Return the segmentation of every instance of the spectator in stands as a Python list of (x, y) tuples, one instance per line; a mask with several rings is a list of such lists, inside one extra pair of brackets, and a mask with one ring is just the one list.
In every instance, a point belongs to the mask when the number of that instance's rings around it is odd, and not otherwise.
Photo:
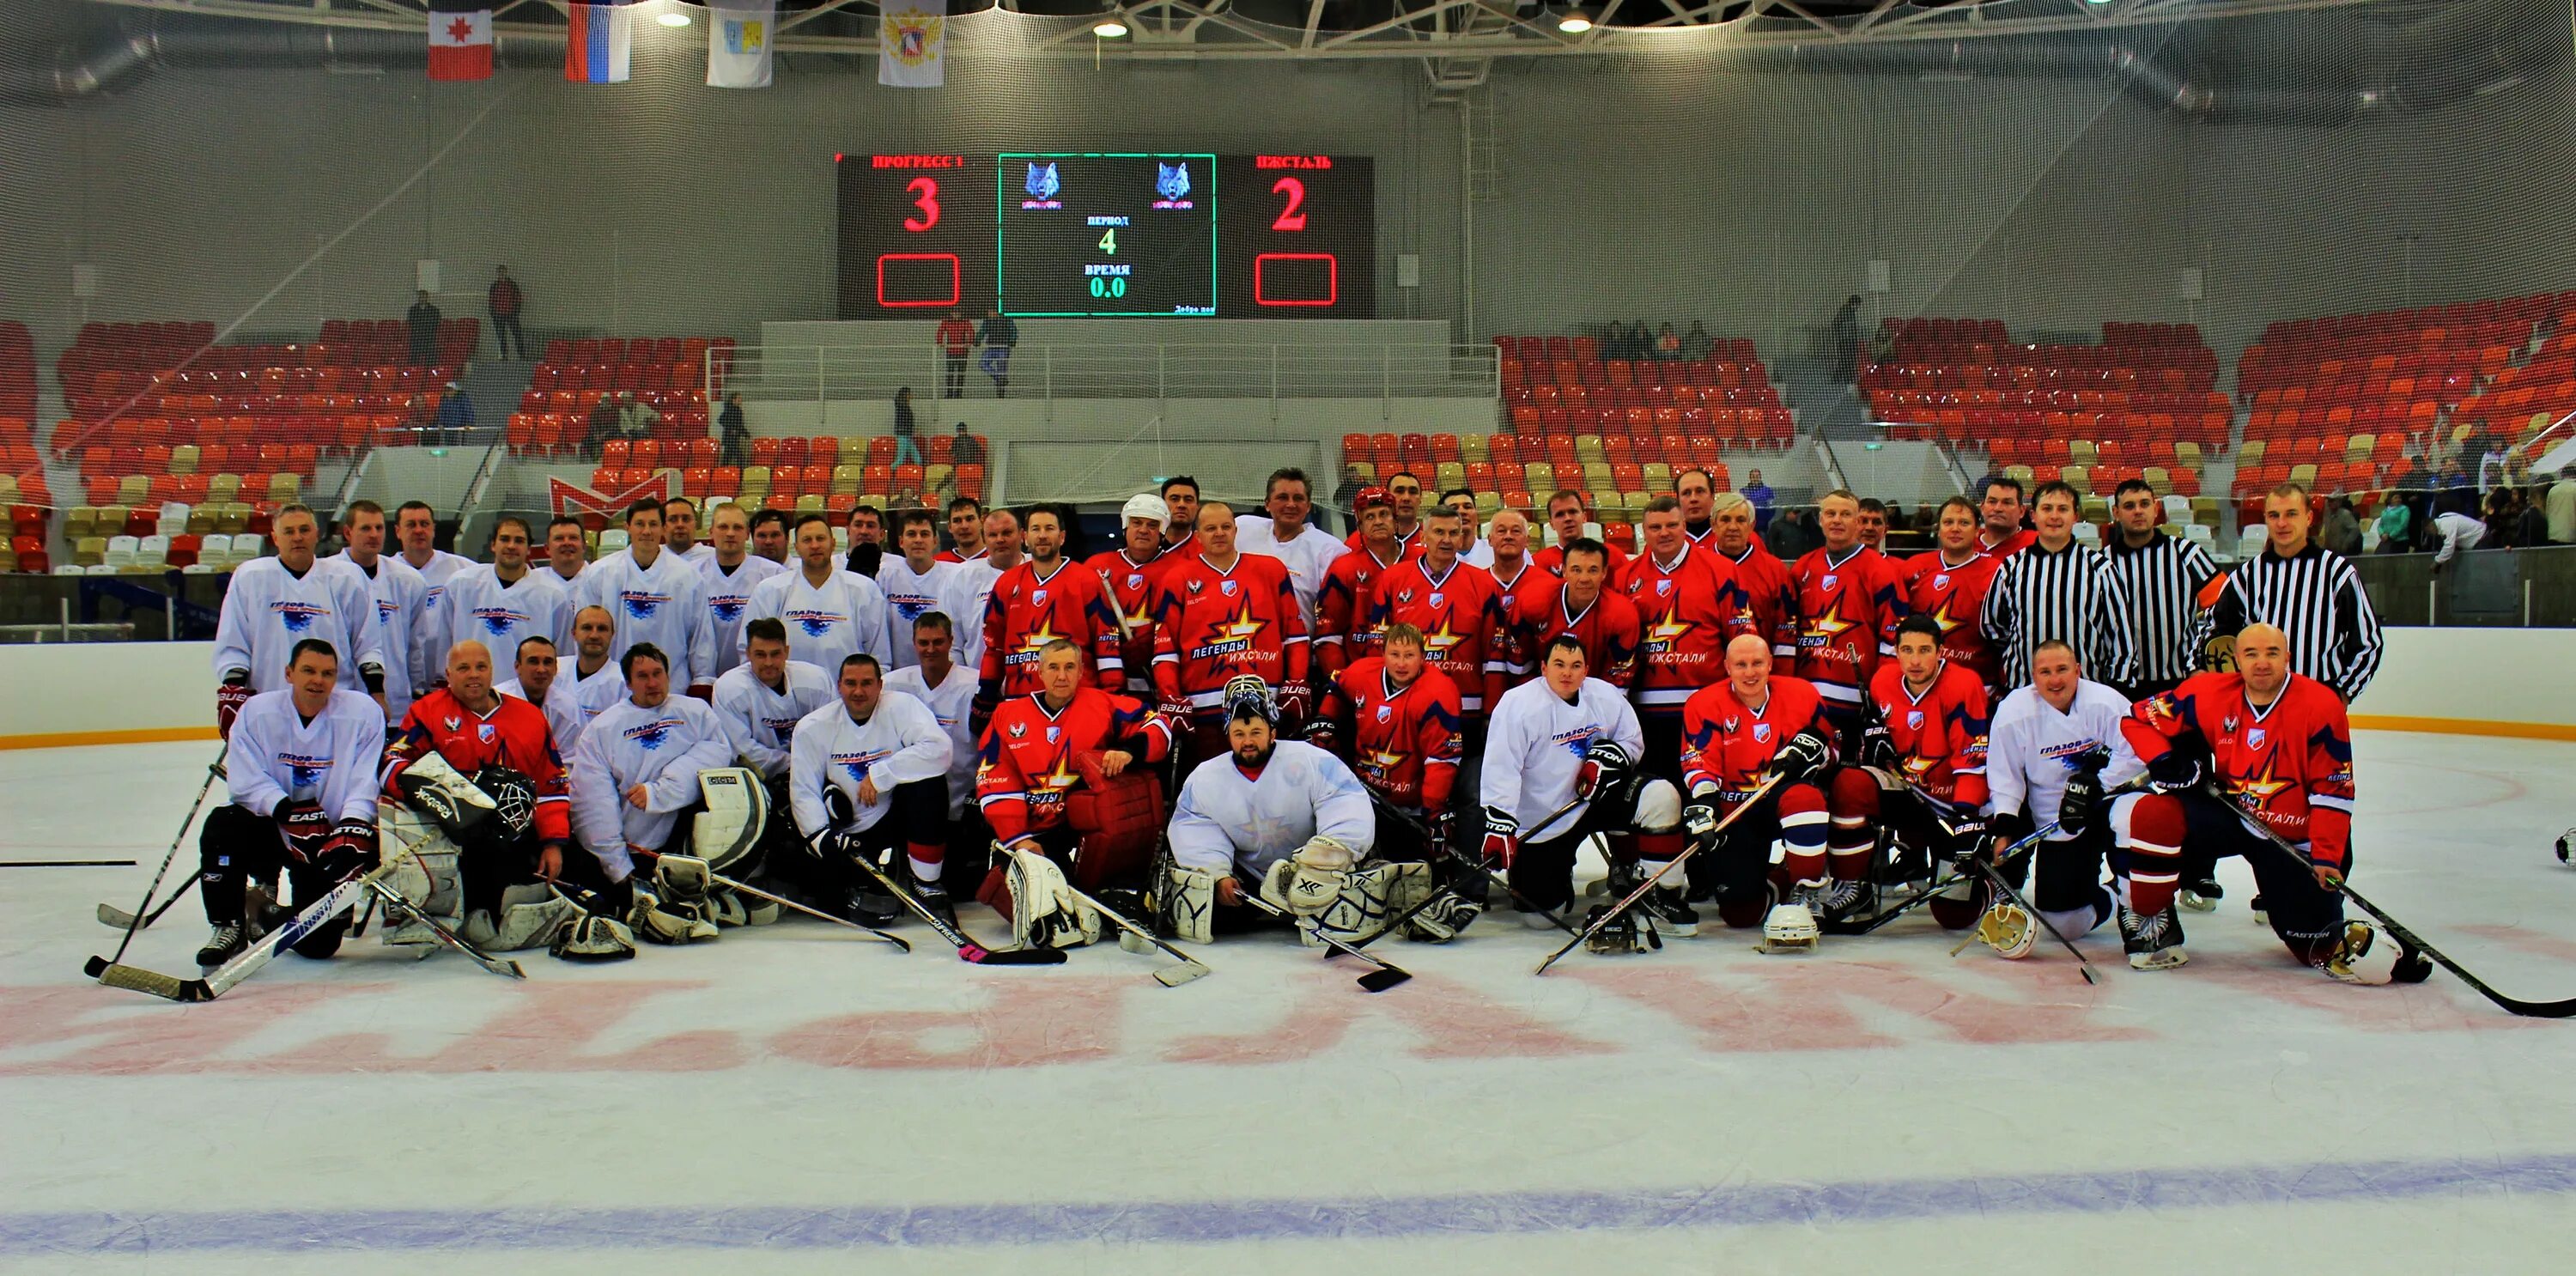
[(934, 344), (942, 356), (944, 375), (944, 398), (962, 398), (967, 361), (974, 341), (974, 328), (964, 319), (962, 310), (952, 310), (948, 318), (936, 327), (934, 334)]
[(1858, 295), (1850, 295), (1836, 312), (1829, 324), (1829, 340), (1838, 370), (1838, 379), (1856, 381), (1859, 366), (1860, 334), (1859, 313), (1863, 299)]
[(2547, 490), (2544, 502), (2549, 540), (2559, 544), (2576, 543), (2576, 474), (2561, 470)]
[(2357, 514), (2349, 497), (2338, 495), (2330, 501), (2328, 514), (2319, 536), (2320, 543), (2329, 551), (2349, 557), (2361, 553), (2361, 529)]
[(914, 441), (916, 421), (910, 388), (906, 386), (898, 389), (893, 400), (893, 432), (896, 443), (893, 463), (898, 466), (906, 464), (922, 464), (922, 457)]
[(1633, 361), (1647, 361), (1655, 356), (1655, 336), (1653, 328), (1646, 320), (1640, 319), (1630, 331), (1629, 358)]
[(1361, 477), (1355, 465), (1347, 464), (1342, 467), (1340, 481), (1333, 494), (1332, 507), (1332, 524), (1328, 529), (1339, 535), (1347, 535), (1358, 530), (1354, 510), (1358, 493), (1370, 485), (1370, 481)]
[(724, 397), (718, 420), (720, 431), (722, 464), (737, 467), (748, 464), (751, 438), (739, 391), (729, 391)]
[(2514, 542), (2519, 547), (2534, 547), (2549, 544), (2549, 521), (2543, 507), (2545, 495), (2536, 482), (2516, 491), (2517, 517), (2518, 522)]
[(435, 441), (433, 436), (437, 426), (439, 409), (437, 400), (432, 394), (422, 393), (411, 397), (401, 422), (401, 428), (404, 436), (399, 442), (411, 445), (420, 445)]
[(528, 357), (524, 334), (521, 328), (520, 317), (524, 304), (524, 294), (505, 266), (496, 266), (495, 278), (487, 290), (487, 310), (492, 321), (498, 357), (507, 361), (515, 344), (518, 360), (525, 361)]
[(993, 379), (997, 399), (1007, 398), (1008, 368), (1013, 348), (1018, 344), (1020, 337), (1016, 323), (996, 309), (991, 309), (977, 334), (977, 340), (982, 346), (981, 369)]
[(1773, 516), (1774, 492), (1764, 481), (1760, 469), (1749, 469), (1747, 482), (1737, 490), (1754, 506), (1757, 533), (1766, 532)]
[(604, 394), (591, 409), (587, 420), (585, 446), (594, 450), (618, 434), (619, 428), (619, 412), (616, 396)]
[(1918, 505), (1909, 523), (1912, 530), (1928, 542), (1937, 536), (1941, 508), (1927, 501)]
[(465, 434), (476, 426), (475, 408), (470, 396), (459, 381), (450, 381), (445, 386), (439, 402), (436, 418), (437, 441), (444, 445), (457, 445), (466, 441)]
[(2408, 500), (2399, 492), (2393, 489), (2384, 494), (2382, 507), (2376, 521), (2380, 539), (2378, 552), (2382, 554), (2402, 554), (2412, 550), (2414, 512)]
[(1666, 322), (1660, 326), (1655, 337), (1652, 355), (1657, 360), (1678, 360), (1681, 356), (1682, 346), (1680, 337), (1670, 323)]
[(985, 445), (981, 439), (969, 433), (967, 423), (961, 420), (954, 423), (954, 438), (951, 451), (951, 465), (958, 467), (973, 465), (986, 465), (988, 461)]
[(407, 310), (411, 363), (418, 366), (431, 366), (437, 364), (439, 330), (443, 315), (426, 290), (418, 291), (416, 303)]
[(650, 405), (640, 402), (633, 391), (625, 391), (619, 397), (617, 412), (617, 428), (624, 437), (631, 441), (649, 437), (652, 429), (662, 418), (660, 412)]
[(1787, 561), (1792, 561), (1822, 546), (1821, 537), (1809, 523), (1806, 512), (1793, 508), (1784, 511), (1768, 522), (1764, 535), (1766, 547), (1773, 555)]
[(1694, 320), (1689, 330), (1682, 339), (1681, 356), (1685, 361), (1697, 362), (1707, 360), (1713, 352), (1715, 345), (1714, 337), (1706, 331), (1702, 321)]

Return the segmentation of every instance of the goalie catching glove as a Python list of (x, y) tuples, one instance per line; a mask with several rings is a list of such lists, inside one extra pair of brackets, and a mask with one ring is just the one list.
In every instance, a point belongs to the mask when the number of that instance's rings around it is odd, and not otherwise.
[(1329, 837), (1316, 836), (1289, 857), (1273, 863), (1262, 886), (1263, 897), (1303, 919), (1319, 915), (1340, 896), (1358, 857), (1349, 847)]
[(476, 838), (485, 822), (495, 817), (498, 807), (496, 799), (455, 769), (440, 754), (432, 751), (415, 760), (396, 777), (395, 786), (407, 803), (431, 818), (448, 837), (462, 847)]

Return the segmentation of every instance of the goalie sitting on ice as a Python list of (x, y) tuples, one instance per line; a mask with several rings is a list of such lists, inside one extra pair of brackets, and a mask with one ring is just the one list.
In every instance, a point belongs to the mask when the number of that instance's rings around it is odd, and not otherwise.
[[(1430, 894), (1428, 865), (1371, 861), (1376, 819), (1366, 790), (1345, 763), (1311, 744), (1276, 738), (1279, 710), (1257, 677), (1241, 674), (1227, 684), (1223, 695), (1228, 754), (1199, 763), (1183, 784), (1168, 833), (1172, 859), (1158, 893), (1158, 917), (1180, 940), (1205, 942), (1218, 933), (1258, 928), (1242, 893), (1257, 889), (1264, 901), (1293, 915), (1307, 945), (1322, 946), (1326, 933), (1349, 944), (1375, 935)], [(1407, 925), (1409, 934), (1428, 916), (1426, 912)]]

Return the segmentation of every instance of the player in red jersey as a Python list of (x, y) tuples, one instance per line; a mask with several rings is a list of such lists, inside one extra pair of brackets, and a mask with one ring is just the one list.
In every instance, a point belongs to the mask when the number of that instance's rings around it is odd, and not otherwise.
[(1563, 547), (1563, 580), (1553, 589), (1526, 593), (1516, 605), (1508, 634), (1514, 684), (1535, 676), (1538, 656), (1558, 634), (1571, 634), (1583, 648), (1589, 673), (1625, 693), (1633, 682), (1642, 626), (1635, 606), (1626, 596), (1608, 587), (1608, 549), (1589, 538), (1579, 538)]
[[(1406, 557), (1418, 556), (1424, 548), (1421, 512), (1422, 482), (1411, 471), (1399, 470), (1387, 475), (1382, 486), (1389, 498), (1393, 516), (1392, 535)], [(1367, 539), (1364, 527), (1348, 535), (1344, 544), (1351, 550), (1360, 550)]]
[(1984, 553), (1979, 547), (1977, 510), (1963, 497), (1953, 497), (1941, 506), (1937, 530), (1938, 548), (1912, 556), (1901, 564), (1908, 577), (1907, 601), (1913, 613), (1930, 617), (1939, 626), (1941, 658), (1970, 670), (1992, 691), (1999, 675), (1999, 658), (1980, 627), (1985, 597), (2001, 565), (2003, 556)]
[[(1991, 710), (1986, 685), (1973, 671), (1943, 658), (1940, 625), (1931, 617), (1917, 613), (1898, 625), (1895, 658), (1879, 666), (1871, 683), (1871, 712), (1859, 752), (1862, 767), (1901, 785), (1856, 787), (1833, 816), (1828, 853), (1870, 855), (1875, 848), (1875, 826), (1885, 828), (1911, 850), (1901, 880), (1928, 879), (1934, 857), (1957, 863), (1979, 851), (1986, 829), (1986, 754)], [(1979, 911), (1970, 903), (1963, 926)]]
[[(981, 737), (976, 780), (977, 802), (998, 846), (1007, 851), (1042, 851), (1062, 860), (1072, 860), (1077, 832), (1068, 816), (1067, 797), (1085, 783), (1076, 759), (1085, 752), (1104, 751), (1099, 770), (1114, 779), (1136, 763), (1157, 764), (1170, 755), (1176, 731), (1164, 716), (1136, 698), (1086, 685), (1081, 650), (1068, 640), (1056, 639), (1040, 652), (1036, 690), (1004, 700)], [(1122, 879), (1130, 889), (1141, 884), (1148, 856), (1137, 856), (1128, 864), (1076, 864), (1076, 881)], [(1003, 875), (1006, 861), (996, 861), (993, 878)]]
[(1223, 690), (1230, 677), (1249, 673), (1275, 689), (1283, 711), (1301, 721), (1308, 704), (1308, 626), (1296, 603), (1284, 563), (1277, 559), (1241, 555), (1234, 545), (1235, 525), (1231, 508), (1218, 502), (1198, 506), (1198, 550), (1170, 563), (1155, 594), (1155, 681), (1160, 709), (1178, 725), (1186, 721), (1198, 759), (1226, 752)]
[[(1587, 517), (1582, 494), (1569, 490), (1559, 490), (1549, 497), (1546, 508), (1547, 521), (1554, 534), (1554, 543), (1535, 552), (1531, 559), (1539, 568), (1562, 576), (1562, 561), (1566, 548), (1586, 536)], [(1608, 579), (1616, 582), (1630, 560), (1628, 555), (1617, 547), (1604, 544), (1608, 567)]]
[[(1739, 929), (1764, 923), (1784, 885), (1797, 889), (1796, 903), (1813, 913), (1830, 905), (1835, 889), (1846, 883), (1856, 886), (1865, 863), (1829, 863), (1826, 846), (1831, 792), (1876, 785), (1865, 773), (1852, 768), (1828, 779), (1834, 736), (1816, 687), (1800, 678), (1773, 675), (1769, 645), (1756, 635), (1739, 635), (1726, 646), (1726, 680), (1695, 692), (1683, 708), (1683, 777), (1690, 805), (1706, 807), (1708, 819), (1722, 819), (1776, 774), (1782, 780), (1763, 800), (1768, 809), (1752, 811), (1737, 821), (1724, 842), (1690, 862), (1710, 861), (1707, 869), (1693, 876), (1693, 896), (1712, 896), (1725, 923)], [(1781, 852), (1783, 875), (1775, 881), (1769, 873), (1775, 842)], [(1684, 827), (1697, 825), (1686, 810)]]
[(1120, 653), (1123, 686), (1130, 694), (1152, 695), (1153, 627), (1151, 605), (1154, 585), (1162, 573), (1161, 535), (1170, 512), (1161, 499), (1147, 492), (1130, 498), (1121, 510), (1124, 524), (1121, 547), (1091, 556), (1084, 565), (1099, 576), (1121, 638)]
[(1992, 475), (1986, 479), (1980, 495), (1981, 526), (1978, 537), (1978, 552), (2000, 561), (2035, 543), (2038, 533), (2022, 526), (2025, 513), (2025, 492), (2019, 480), (2003, 475)]
[(1097, 574), (1062, 557), (1063, 527), (1057, 510), (1040, 506), (1027, 513), (1023, 535), (1027, 558), (1001, 573), (992, 583), (983, 621), (984, 648), (973, 724), (978, 730), (1003, 698), (1035, 691), (1038, 653), (1058, 638), (1074, 641), (1090, 655), (1092, 680), (1103, 690), (1121, 690), (1124, 679), (1118, 619)]
[(1164, 535), (1162, 552), (1165, 557), (1184, 556), (1195, 552), (1197, 547), (1196, 520), (1199, 501), (1197, 480), (1190, 475), (1175, 475), (1165, 479), (1160, 489), (1160, 497), (1165, 503), (1168, 519)]
[(1640, 618), (1639, 667), (1632, 686), (1647, 749), (1640, 768), (1678, 784), (1683, 747), (1682, 706), (1698, 689), (1726, 679), (1724, 653), (1731, 638), (1752, 631), (1748, 602), (1727, 560), (1689, 541), (1677, 498), (1667, 495), (1652, 498), (1644, 515), (1645, 551), (1624, 568), (1615, 587), (1632, 602)]
[(1392, 499), (1383, 487), (1369, 486), (1356, 493), (1354, 504), (1361, 545), (1338, 558), (1328, 571), (1318, 594), (1312, 637), (1314, 659), (1326, 675), (1334, 674), (1351, 662), (1368, 654), (1374, 637), (1366, 632), (1363, 623), (1376, 580), (1414, 555), (1395, 538)]
[(1771, 642), (1775, 660), (1791, 660), (1797, 655), (1798, 615), (1797, 588), (1788, 566), (1762, 545), (1755, 531), (1756, 512), (1748, 499), (1736, 492), (1715, 496), (1711, 516), (1712, 536), (1701, 544), (1734, 565), (1738, 584), (1748, 596), (1754, 632)]
[(1465, 723), (1480, 722), (1486, 705), (1502, 691), (1506, 661), (1501, 636), (1506, 623), (1499, 588), (1489, 573), (1468, 565), (1459, 557), (1467, 534), (1464, 522), (1452, 509), (1434, 508), (1422, 518), (1425, 553), (1390, 569), (1375, 582), (1361, 628), (1374, 632), (1402, 622), (1422, 633), (1427, 661), (1457, 684)]
[[(2121, 729), (2158, 791), (2121, 797), (2110, 806), (2114, 841), (2131, 859), (2131, 897), (2118, 914), (2125, 946), (2135, 969), (2164, 969), (2183, 964), (2182, 934), (2173, 902), (2177, 866), (2237, 855), (2247, 858), (2274, 932), (2297, 959), (2349, 983), (2418, 982), (2429, 973), (2430, 963), (2393, 934), (2382, 934), (2366, 922), (2344, 920), (2340, 886), (2352, 864), (2350, 834), (2356, 787), (2348, 719), (2342, 700), (2325, 684), (2289, 671), (2289, 639), (2278, 627), (2255, 623), (2236, 635), (2235, 672), (2195, 674), (2174, 690), (2137, 703)], [(2270, 843), (2265, 828), (2298, 849), (2293, 855)], [(2201, 749), (2208, 750), (2206, 788)]]
[(1453, 792), (1463, 755), (1462, 706), (1456, 683), (1427, 661), (1422, 633), (1409, 624), (1395, 623), (1381, 633), (1380, 654), (1356, 661), (1326, 683), (1306, 740), (1351, 761), (1353, 771), (1372, 794), (1402, 817), (1379, 811), (1375, 854), (1400, 859), (1438, 858), (1418, 830), (1425, 827), (1444, 837), (1450, 825)]
[[(1486, 524), (1486, 546), (1491, 552), (1484, 569), (1494, 577), (1506, 617), (1514, 615), (1523, 596), (1553, 597), (1560, 579), (1556, 575), (1535, 565), (1528, 551), (1529, 522), (1521, 512), (1506, 508), (1498, 510)], [(1506, 660), (1514, 658), (1506, 649)]]
[(1716, 491), (1711, 473), (1701, 466), (1691, 465), (1673, 474), (1674, 494), (1684, 519), (1684, 533), (1693, 544), (1706, 548), (1714, 532), (1713, 513)]
[(564, 854), (571, 841), (568, 777), (544, 712), (524, 700), (493, 692), (491, 653), (479, 641), (458, 641), (446, 655), (446, 685), (414, 700), (384, 755), (383, 792), (431, 816), (455, 846), (466, 934), (472, 943), (517, 948), (545, 941), (569, 916), (541, 887), (529, 902), (510, 904), (509, 888), (562, 877), (569, 857), (577, 870), (592, 857)]
[(1847, 748), (1856, 746), (1865, 692), (1881, 658), (1892, 654), (1895, 627), (1908, 613), (1898, 567), (1858, 540), (1858, 499), (1847, 491), (1835, 490), (1818, 501), (1818, 520), (1825, 545), (1801, 557), (1791, 570), (1799, 590), (1800, 613), (1798, 675), (1816, 685)]

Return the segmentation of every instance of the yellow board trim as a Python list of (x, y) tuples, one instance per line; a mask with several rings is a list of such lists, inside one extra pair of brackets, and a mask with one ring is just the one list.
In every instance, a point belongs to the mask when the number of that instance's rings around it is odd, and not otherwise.
[(2414, 732), (2564, 741), (2576, 741), (2576, 724), (2497, 721), (2425, 717), (2357, 714), (2350, 717), (2350, 724), (2354, 729)]
[(75, 747), (217, 739), (217, 728), (209, 725), (196, 727), (172, 727), (101, 731), (12, 735), (0, 736), (0, 750)]

